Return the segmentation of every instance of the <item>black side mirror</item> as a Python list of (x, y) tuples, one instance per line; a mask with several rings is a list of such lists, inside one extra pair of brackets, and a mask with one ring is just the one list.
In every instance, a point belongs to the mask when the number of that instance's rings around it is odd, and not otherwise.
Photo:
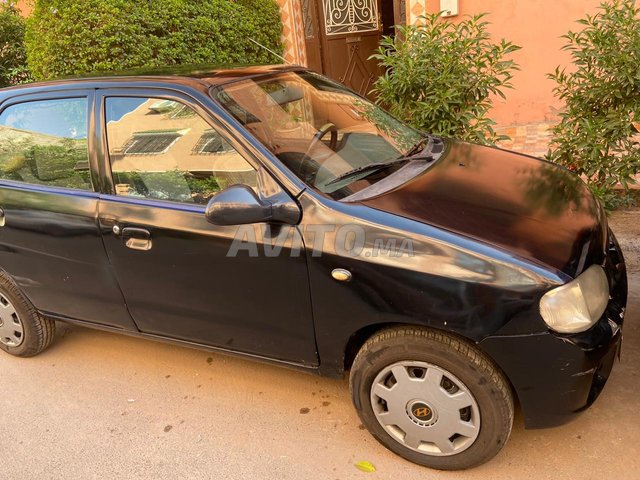
[(261, 199), (252, 188), (246, 185), (234, 185), (216, 194), (208, 203), (205, 214), (208, 221), (213, 224), (223, 226), (250, 224), (267, 222), (274, 223), (297, 224), (300, 219), (300, 211), (298, 206), (283, 192), (286, 198), (277, 198)]

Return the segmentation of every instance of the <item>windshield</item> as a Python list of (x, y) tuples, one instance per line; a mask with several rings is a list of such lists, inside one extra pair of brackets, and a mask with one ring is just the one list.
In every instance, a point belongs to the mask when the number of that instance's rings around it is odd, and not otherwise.
[(377, 106), (353, 93), (344, 87), (321, 76), (310, 72), (289, 72), (247, 79), (220, 86), (213, 90), (213, 97), (237, 119), (293, 172), (309, 186), (337, 200), (348, 197), (365, 189), (403, 168), (402, 158), (424, 139), (424, 135), (399, 121)]

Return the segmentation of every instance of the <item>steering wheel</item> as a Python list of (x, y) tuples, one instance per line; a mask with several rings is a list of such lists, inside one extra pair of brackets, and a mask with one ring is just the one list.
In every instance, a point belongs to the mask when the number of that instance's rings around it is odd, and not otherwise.
[(332, 123), (327, 123), (320, 128), (316, 133), (313, 138), (307, 150), (306, 155), (308, 155), (323, 138), (330, 132), (331, 136), (329, 146), (330, 149), (334, 151), (336, 150), (338, 139), (338, 131), (336, 125)]
[[(336, 125), (332, 123), (327, 123), (320, 128), (315, 134), (308, 148), (303, 157), (297, 170), (298, 175), (306, 181), (308, 182), (312, 182), (319, 166), (313, 159), (310, 154), (321, 140), (330, 132), (331, 136), (329, 144), (329, 148), (334, 151), (336, 150), (338, 141), (338, 131)], [(313, 179), (311, 177), (310, 166), (315, 168), (315, 172), (313, 172)]]

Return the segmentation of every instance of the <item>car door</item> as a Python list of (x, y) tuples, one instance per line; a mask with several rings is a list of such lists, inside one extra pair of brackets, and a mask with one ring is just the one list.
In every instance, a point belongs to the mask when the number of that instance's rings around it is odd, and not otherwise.
[[(152, 90), (112, 89), (100, 92), (98, 116), (102, 124), (105, 173), (109, 187), (99, 200), (100, 225), (108, 255), (134, 321), (142, 332), (307, 365), (317, 364), (306, 261), (303, 255), (287, 255), (303, 242), (296, 226), (283, 226), (275, 233), (264, 230), (266, 224), (240, 227), (214, 226), (205, 219), (206, 205), (213, 194), (231, 185), (243, 183), (258, 188), (257, 164), (235, 140), (224, 134), (216, 119), (186, 96), (172, 91)], [(262, 247), (271, 245), (271, 234), (282, 240), (280, 256)], [(243, 238), (255, 241), (255, 249), (238, 248)]]
[(95, 159), (92, 155), (92, 125), (89, 115), (94, 96), (93, 90), (66, 91), (43, 94), (22, 94), (4, 102), (0, 107), (0, 267), (10, 275), (37, 308), (53, 316), (86, 321), (129, 329), (135, 329), (108, 261), (97, 225), (98, 194), (93, 190), (96, 178)]

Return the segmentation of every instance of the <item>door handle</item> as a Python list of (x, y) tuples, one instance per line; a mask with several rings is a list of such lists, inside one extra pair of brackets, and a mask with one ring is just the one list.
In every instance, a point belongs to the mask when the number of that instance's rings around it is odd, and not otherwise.
[(0, 210), (0, 227), (4, 227), (5, 225), (6, 219), (4, 210), (1, 207)]
[(121, 230), (121, 237), (126, 247), (134, 250), (147, 251), (152, 248), (152, 244), (151, 233), (146, 229), (130, 227), (126, 227)]

